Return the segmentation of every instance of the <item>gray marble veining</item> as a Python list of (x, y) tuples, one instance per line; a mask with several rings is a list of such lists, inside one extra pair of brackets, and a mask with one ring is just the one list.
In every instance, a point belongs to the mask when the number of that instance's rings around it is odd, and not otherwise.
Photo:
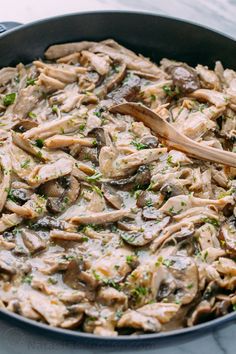
[[(197, 0), (199, 1), (183, 0), (179, 1), (173, 0), (162, 1), (158, 0), (116, 0), (112, 2), (114, 4), (114, 8), (120, 8), (132, 10), (137, 10), (150, 11), (165, 15), (168, 15), (195, 22), (207, 26), (216, 30), (221, 31), (230, 35), (236, 38), (236, 27), (235, 23), (236, 13), (236, 0)], [(100, 0), (101, 3), (107, 5), (111, 4), (110, 0)]]

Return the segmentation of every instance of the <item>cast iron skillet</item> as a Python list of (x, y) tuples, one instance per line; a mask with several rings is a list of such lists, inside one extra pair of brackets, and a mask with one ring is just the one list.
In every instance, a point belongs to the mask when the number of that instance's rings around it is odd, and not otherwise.
[[(42, 57), (45, 50), (51, 44), (85, 40), (93, 40), (98, 41), (103, 39), (112, 38), (131, 49), (148, 57), (157, 62), (164, 57), (170, 58), (186, 62), (192, 65), (201, 64), (213, 67), (215, 60), (221, 60), (224, 66), (236, 70), (236, 41), (221, 34), (200, 26), (175, 19), (146, 13), (141, 13), (113, 11), (91, 12), (60, 16), (23, 25), (10, 22), (0, 24), (0, 67), (16, 64), (20, 62), (27, 63), (37, 58)], [(220, 318), (192, 327), (159, 334), (148, 334), (137, 336), (101, 337), (91, 334), (51, 327), (23, 317), (19, 315), (0, 309), (0, 316), (17, 325), (37, 332), (42, 331), (48, 334), (55, 335), (69, 339), (77, 339), (86, 344), (98, 343), (111, 345), (126, 344), (135, 345), (139, 343), (168, 342), (171, 338), (182, 339), (189, 338), (190, 334), (197, 335), (213, 328), (236, 320), (236, 312), (232, 313)]]

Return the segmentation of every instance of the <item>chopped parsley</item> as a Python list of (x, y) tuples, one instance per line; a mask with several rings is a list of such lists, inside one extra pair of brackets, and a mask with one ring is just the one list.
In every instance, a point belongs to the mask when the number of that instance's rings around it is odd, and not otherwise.
[(81, 132), (85, 130), (86, 124), (80, 124), (79, 127), (79, 129)]
[(35, 146), (39, 147), (37, 148), (42, 148), (44, 145), (44, 140), (40, 138), (39, 138), (35, 140)]
[(48, 283), (54, 285), (58, 283), (58, 280), (52, 277), (49, 277), (47, 281)]
[(33, 275), (25, 275), (22, 279), (22, 283), (29, 284), (30, 285), (32, 281), (33, 277)]
[(210, 223), (211, 224), (217, 228), (220, 226), (220, 222), (218, 220), (211, 218), (204, 218), (202, 221), (206, 223)]
[(84, 236), (81, 238), (82, 242), (88, 242), (89, 240), (90, 239), (86, 236)]
[(58, 106), (57, 105), (53, 105), (52, 107), (52, 111), (53, 113), (57, 113), (58, 111)]
[(153, 202), (152, 199), (148, 199), (145, 204), (146, 204), (147, 207), (152, 207), (153, 206)]
[(21, 164), (21, 168), (28, 168), (30, 163), (30, 159), (28, 159), (24, 160)]
[(155, 262), (155, 266), (160, 267), (158, 266), (162, 265), (163, 261), (164, 260), (162, 256), (159, 256), (156, 263)]
[(164, 264), (162, 265), (164, 265), (169, 268), (169, 267), (173, 265), (173, 261), (172, 260), (164, 259), (162, 263)]
[(126, 261), (128, 265), (131, 265), (136, 258), (137, 257), (133, 255), (129, 255), (126, 257)]
[(166, 160), (168, 165), (171, 165), (169, 166), (173, 165), (173, 161), (171, 160), (173, 160), (173, 156), (172, 155), (168, 155), (167, 160)]
[(10, 188), (6, 188), (5, 191), (6, 193), (7, 191), (7, 199), (12, 200), (14, 202), (16, 202), (16, 199), (11, 189)]
[(97, 193), (100, 197), (103, 197), (103, 193), (101, 189), (98, 187), (94, 185), (93, 187), (92, 185), (92, 190)]
[(71, 261), (75, 259), (75, 256), (73, 255), (62, 255), (62, 257), (61, 257), (63, 261)]
[(100, 275), (98, 273), (97, 274), (95, 270), (92, 270), (93, 275), (96, 280), (100, 280)]
[(140, 298), (147, 295), (148, 291), (148, 289), (144, 287), (140, 286), (137, 286), (136, 288), (131, 291), (133, 292), (131, 292), (134, 297), (136, 298)]
[(148, 147), (148, 145), (141, 143), (138, 142), (134, 140), (131, 142), (132, 145), (136, 147), (137, 150), (147, 149)]
[(37, 115), (33, 112), (29, 112), (28, 115), (31, 119), (32, 117), (32, 119), (37, 117)]
[(119, 73), (120, 71), (120, 66), (119, 65), (115, 65), (114, 64), (113, 69), (115, 73)]
[(117, 321), (122, 317), (123, 313), (123, 311), (119, 310), (117, 310), (115, 314), (115, 318)]
[(5, 106), (9, 106), (9, 105), (13, 104), (16, 98), (16, 93), (8, 93), (10, 94), (6, 94), (3, 99), (3, 103)]
[(35, 85), (36, 79), (30, 78), (31, 77), (27, 78), (26, 82), (26, 86)]
[(155, 101), (156, 99), (156, 95), (152, 94), (151, 97), (151, 101)]
[(208, 256), (208, 251), (205, 251), (205, 252), (202, 257), (203, 261), (206, 261)]
[(112, 287), (117, 290), (120, 290), (121, 289), (120, 285), (113, 280), (111, 279), (104, 279), (102, 280), (104, 285)]
[(101, 118), (103, 111), (104, 113), (104, 108), (102, 107), (94, 111), (94, 115), (95, 115), (100, 118)]
[(86, 177), (87, 182), (94, 182), (99, 180), (102, 176), (102, 174), (98, 172), (94, 173), (93, 175), (89, 176)]
[(168, 85), (164, 85), (162, 88), (165, 93), (169, 96), (172, 97), (178, 95), (180, 92), (179, 88), (176, 86), (173, 88), (172, 88)]

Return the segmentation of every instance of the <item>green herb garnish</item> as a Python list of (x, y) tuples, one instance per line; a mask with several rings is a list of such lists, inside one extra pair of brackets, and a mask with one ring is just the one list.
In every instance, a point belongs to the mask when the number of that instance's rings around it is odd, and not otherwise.
[(22, 167), (20, 168), (28, 168), (30, 163), (30, 159), (27, 159), (23, 161), (20, 166)]
[(116, 289), (116, 290), (120, 290), (121, 287), (120, 286), (117, 282), (116, 284), (115, 281), (111, 279), (104, 279), (102, 280), (104, 285), (112, 287)]
[(22, 278), (22, 283), (29, 284), (30, 285), (32, 281), (33, 277), (33, 275), (27, 275)]
[(5, 106), (9, 106), (9, 105), (13, 104), (16, 98), (16, 93), (8, 93), (10, 94), (6, 94), (3, 99), (3, 103)]
[(147, 295), (148, 291), (148, 289), (144, 287), (140, 286), (136, 287), (136, 288), (131, 291), (133, 292), (131, 292), (134, 297), (139, 298), (140, 298)]
[(10, 188), (6, 188), (5, 191), (6, 193), (7, 191), (7, 199), (12, 200), (14, 202), (16, 202), (16, 198), (15, 198), (11, 189)]
[(212, 224), (213, 226), (218, 227), (220, 226), (220, 222), (218, 220), (211, 218), (206, 218), (202, 219), (203, 222)]
[(137, 150), (147, 149), (148, 147), (148, 145), (141, 143), (138, 142), (134, 140), (130, 143), (135, 146)]
[(52, 111), (53, 113), (57, 113), (58, 111), (58, 106), (57, 105), (53, 105), (52, 107)]
[(86, 124), (81, 124), (80, 126), (79, 124), (79, 129), (80, 131), (84, 131), (84, 130), (86, 126)]
[(135, 259), (135, 256), (133, 255), (129, 255), (126, 257), (126, 261), (128, 265), (132, 264)]
[(42, 148), (44, 145), (44, 140), (40, 138), (39, 138), (35, 140), (35, 146), (39, 147), (37, 148)]
[(49, 277), (47, 281), (48, 283), (54, 285), (58, 283), (58, 280), (54, 278), (50, 277)]
[(179, 88), (176, 86), (172, 89), (170, 86), (166, 85), (165, 84), (162, 88), (165, 93), (169, 96), (172, 97), (178, 95), (180, 92)]
[(36, 79), (30, 78), (31, 77), (27, 78), (26, 82), (26, 86), (35, 85)]
[(94, 173), (93, 175), (85, 177), (87, 178), (85, 179), (89, 182), (94, 182), (99, 180), (102, 176), (102, 174), (98, 172)]
[(30, 112), (29, 111), (28, 116), (33, 119), (37, 117), (37, 116), (34, 112)]
[(92, 185), (92, 190), (97, 193), (100, 197), (103, 197), (103, 193), (101, 189), (98, 187), (94, 185), (93, 187)]
[(95, 270), (92, 270), (93, 275), (96, 280), (100, 280), (100, 275), (98, 273), (97, 274)]

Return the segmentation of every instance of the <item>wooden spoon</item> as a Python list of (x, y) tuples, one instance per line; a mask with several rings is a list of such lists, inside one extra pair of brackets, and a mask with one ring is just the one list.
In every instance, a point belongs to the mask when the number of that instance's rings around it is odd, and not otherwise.
[(194, 141), (177, 131), (173, 126), (163, 119), (157, 114), (143, 105), (139, 103), (124, 103), (113, 106), (109, 109), (113, 113), (118, 113), (131, 115), (141, 121), (154, 132), (158, 135), (165, 140), (165, 144), (172, 148), (183, 152), (191, 156), (196, 158), (213, 162), (233, 167), (236, 167), (236, 154), (231, 152), (223, 151), (222, 150), (210, 147), (206, 147)]

